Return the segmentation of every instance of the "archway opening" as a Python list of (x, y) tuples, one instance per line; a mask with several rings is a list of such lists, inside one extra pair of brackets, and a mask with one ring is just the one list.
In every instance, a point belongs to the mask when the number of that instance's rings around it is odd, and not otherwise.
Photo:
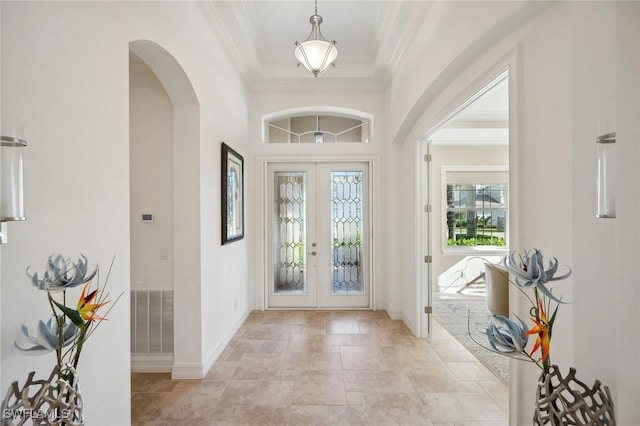
[(198, 170), (199, 134), (199, 103), (194, 90), (184, 70), (172, 55), (156, 43), (146, 40), (138, 40), (130, 43), (130, 197), (131, 261), (131, 324), (132, 372), (175, 372), (180, 365), (201, 363), (201, 312), (193, 307), (199, 306), (200, 284), (198, 279), (185, 280), (185, 276), (193, 277), (191, 259), (199, 257), (199, 175), (188, 171)]

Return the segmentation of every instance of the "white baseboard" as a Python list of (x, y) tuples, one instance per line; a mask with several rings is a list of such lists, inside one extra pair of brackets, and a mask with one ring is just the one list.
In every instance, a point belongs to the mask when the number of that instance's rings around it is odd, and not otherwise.
[(202, 364), (177, 364), (173, 363), (171, 370), (171, 378), (176, 380), (183, 379), (201, 379), (205, 376)]
[(250, 314), (252, 310), (248, 309), (243, 315), (233, 328), (220, 343), (209, 358), (204, 364), (173, 364), (171, 371), (173, 379), (200, 379), (204, 378), (220, 355), (224, 350), (230, 341), (245, 321)]
[(234, 336), (251, 313), (253, 309), (248, 309), (234, 327), (225, 337), (218, 346), (206, 362), (204, 366), (205, 375), (209, 372), (218, 358), (226, 348), (229, 343)]
[(417, 336), (417, 328), (413, 322), (408, 317), (403, 314), (401, 319), (402, 319), (403, 322), (414, 336)]
[(403, 318), (403, 315), (402, 311), (394, 311), (387, 309), (387, 313), (392, 320), (399, 320)]
[(387, 313), (392, 320), (400, 320), (404, 323), (414, 336), (417, 336), (417, 328), (416, 328), (414, 323), (405, 315), (403, 311), (395, 311), (387, 310)]
[(131, 354), (131, 372), (136, 373), (168, 373), (172, 372), (172, 367), (174, 360), (172, 355), (160, 355), (138, 354)]

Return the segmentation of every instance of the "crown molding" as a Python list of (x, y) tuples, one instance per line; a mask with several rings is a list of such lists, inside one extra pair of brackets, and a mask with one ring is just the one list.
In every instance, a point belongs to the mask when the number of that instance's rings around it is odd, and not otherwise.
[[(258, 63), (257, 56), (254, 45), (247, 39), (245, 31), (238, 31), (232, 35), (228, 30), (218, 8), (226, 5), (237, 9), (237, 4), (229, 2), (206, 2), (200, 1), (198, 4), (207, 22), (233, 64), (244, 80), (247, 76), (249, 67), (247, 64)], [(244, 24), (250, 26), (248, 22)]]
[(415, 39), (430, 10), (433, 3), (429, 1), (422, 1), (418, 2), (389, 2), (383, 3), (374, 27), (377, 38), (377, 44), (371, 48), (376, 52), (370, 52), (375, 56), (374, 63), (375, 68), (385, 68), (389, 74), (393, 74), (401, 60)]
[(249, 89), (262, 91), (280, 89), (302, 91), (322, 89), (326, 90), (346, 88), (367, 91), (377, 91), (386, 90), (391, 80), (390, 76), (411, 44), (431, 6), (431, 1), (409, 2), (388, 1), (380, 2), (375, 22), (370, 32), (374, 38), (367, 51), (359, 54), (341, 54), (340, 59), (335, 68), (330, 68), (326, 75), (320, 75), (317, 79), (302, 69), (297, 69), (294, 55), (276, 54), (264, 54), (264, 43), (254, 24), (257, 17), (253, 3), (242, 1), (202, 1), (198, 4), (208, 24)]

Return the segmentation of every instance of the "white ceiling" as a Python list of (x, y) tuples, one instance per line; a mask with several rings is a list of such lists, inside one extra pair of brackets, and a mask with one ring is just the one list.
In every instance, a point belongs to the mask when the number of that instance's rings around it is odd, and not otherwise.
[[(335, 68), (331, 68), (318, 77), (318, 81), (363, 86), (374, 89), (384, 88), (404, 52), (420, 29), (432, 5), (432, 1), (383, 0), (375, 1), (319, 0), (318, 13), (324, 21), (320, 29), (327, 40), (336, 40), (339, 53)], [(230, 55), (249, 86), (254, 88), (273, 83), (286, 84), (308, 84), (314, 77), (302, 67), (298, 68), (293, 54), (295, 41), (305, 41), (311, 30), (309, 19), (314, 13), (314, 1), (310, 0), (243, 0), (221, 1), (202, 1), (201, 7), (214, 32), (224, 41)]]
[[(325, 87), (344, 87), (371, 90), (384, 90), (399, 63), (428, 18), (434, 2), (425, 0), (319, 0), (317, 12), (324, 18), (320, 29), (327, 40), (336, 40), (339, 53), (335, 68), (330, 68), (316, 79), (302, 67), (297, 67), (294, 53), (294, 41), (305, 41), (311, 30), (309, 19), (314, 13), (314, 0), (206, 0), (199, 3), (212, 29), (221, 40), (248, 86), (254, 91), (268, 86), (296, 90), (314, 90)], [(442, 143), (505, 144), (508, 140), (508, 85), (504, 83), (498, 85), (463, 109), (434, 136)]]
[(508, 78), (505, 79), (478, 95), (476, 99), (444, 123), (440, 129), (430, 136), (434, 145), (507, 145), (509, 138)]

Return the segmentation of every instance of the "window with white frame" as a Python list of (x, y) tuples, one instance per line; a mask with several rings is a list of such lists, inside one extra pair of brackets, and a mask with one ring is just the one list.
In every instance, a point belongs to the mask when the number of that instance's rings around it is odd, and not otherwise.
[(264, 142), (269, 143), (310, 143), (314, 144), (325, 143), (369, 143), (371, 118), (357, 115), (327, 110), (320, 112), (301, 112), (296, 111), (290, 114), (278, 115), (264, 119)]
[(442, 170), (443, 194), (443, 252), (507, 251), (508, 238), (508, 168), (500, 166), (444, 166)]

